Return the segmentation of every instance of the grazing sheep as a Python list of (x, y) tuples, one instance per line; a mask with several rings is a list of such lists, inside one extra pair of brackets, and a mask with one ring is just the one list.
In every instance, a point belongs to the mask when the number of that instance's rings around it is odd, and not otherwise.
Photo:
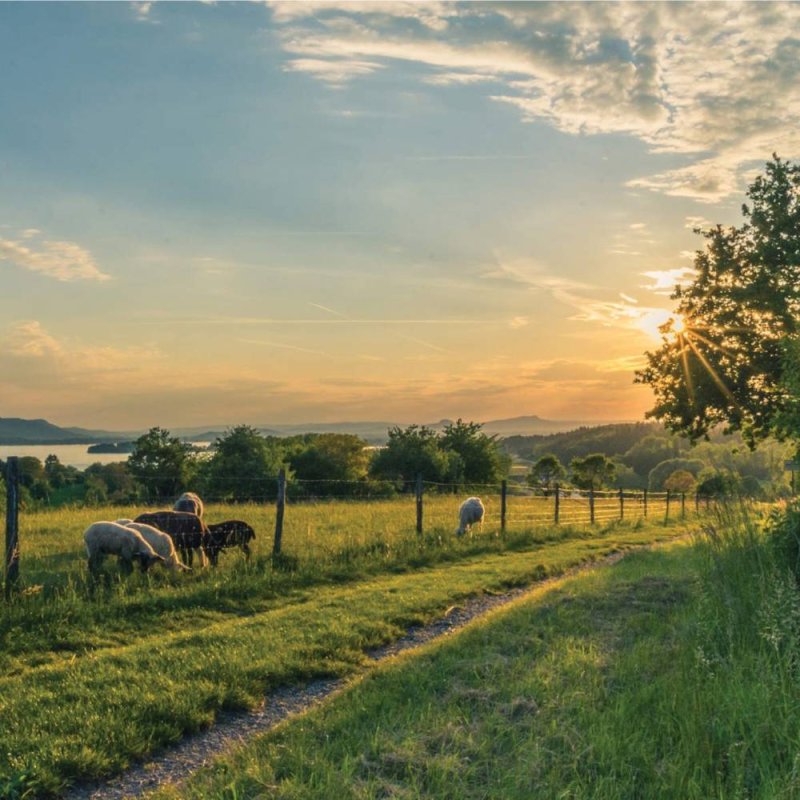
[(207, 566), (206, 550), (208, 538), (208, 529), (204, 522), (194, 513), (164, 510), (162, 511), (140, 514), (133, 522), (150, 525), (165, 533), (169, 534), (181, 556), (181, 560), (190, 567), (193, 562), (193, 551), (197, 551), (202, 567)]
[(485, 508), (480, 498), (476, 497), (470, 497), (461, 504), (459, 511), (459, 526), (456, 532), (458, 536), (463, 535), (474, 524), (478, 523), (482, 527), (485, 512)]
[(136, 523), (130, 520), (117, 520), (117, 523), (136, 531), (148, 542), (155, 552), (164, 559), (165, 566), (173, 570), (192, 572), (190, 567), (185, 566), (180, 560), (176, 551), (172, 538), (167, 534), (150, 525), (142, 523)]
[(128, 574), (132, 571), (134, 559), (139, 561), (142, 572), (146, 572), (152, 564), (165, 562), (163, 558), (155, 552), (148, 542), (136, 531), (114, 522), (102, 521), (90, 525), (83, 534), (89, 561), (89, 570), (95, 574), (100, 567), (106, 555), (118, 555), (122, 571)]
[(173, 510), (181, 512), (187, 512), (195, 514), (202, 518), (204, 511), (204, 506), (202, 500), (197, 494), (190, 492), (186, 492), (180, 496), (173, 506)]
[(239, 546), (248, 558), (250, 557), (250, 548), (248, 543), (255, 538), (255, 532), (251, 526), (241, 520), (230, 520), (219, 523), (208, 525), (209, 533), (207, 552), (212, 565), (216, 565), (221, 550)]

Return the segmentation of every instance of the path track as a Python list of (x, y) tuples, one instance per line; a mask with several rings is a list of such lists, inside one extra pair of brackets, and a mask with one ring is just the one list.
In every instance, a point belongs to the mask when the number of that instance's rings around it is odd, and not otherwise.
[[(245, 740), (255, 734), (267, 731), (292, 716), (303, 712), (345, 688), (354, 678), (345, 678), (314, 681), (301, 687), (289, 687), (270, 693), (260, 708), (251, 712), (222, 712), (211, 728), (183, 739), (174, 746), (159, 751), (153, 758), (135, 765), (117, 777), (105, 782), (76, 786), (64, 795), (64, 800), (121, 800), (140, 797), (164, 783), (180, 783), (192, 773), (232, 746)], [(412, 649), (461, 629), (470, 622), (492, 610), (571, 576), (615, 563), (628, 552), (652, 547), (644, 545), (619, 552), (569, 570), (560, 575), (500, 594), (477, 596), (448, 609), (443, 617), (429, 624), (410, 628), (404, 636), (367, 654), (376, 664), (406, 650)]]

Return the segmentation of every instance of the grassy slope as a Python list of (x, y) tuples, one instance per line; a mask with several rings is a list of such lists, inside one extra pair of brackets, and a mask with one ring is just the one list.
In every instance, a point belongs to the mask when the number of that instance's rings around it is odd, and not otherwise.
[[(406, 574), (380, 576), (339, 586), (311, 585), (292, 591), (284, 600), (269, 591), (271, 576), (245, 570), (241, 585), (223, 574), (206, 576), (171, 593), (169, 583), (154, 590), (154, 597), (147, 597), (147, 586), (137, 586), (135, 595), (112, 596), (103, 616), (103, 600), (88, 602), (75, 591), (62, 603), (33, 602), (10, 611), (21, 615), (6, 633), (8, 643), (16, 643), (17, 651), (7, 657), (5, 676), (0, 682), (0, 795), (27, 787), (38, 794), (55, 793), (75, 778), (112, 774), (132, 759), (211, 722), (219, 709), (253, 706), (270, 687), (298, 682), (314, 676), (349, 674), (363, 662), (363, 649), (393, 639), (408, 623), (428, 619), (469, 594), (526, 582), (623, 547), (676, 535), (680, 528), (618, 526), (592, 539), (580, 538), (521, 546), (519, 550), (460, 556), (460, 560)], [(233, 602), (230, 586), (250, 589), (244, 602)], [(56, 635), (37, 629), (36, 614), (55, 626)], [(53, 609), (64, 617), (53, 620)]]
[(456, 637), (428, 646), (422, 655), (405, 655), (372, 673), (343, 695), (245, 746), (197, 774), (183, 789), (166, 788), (157, 793), (159, 800), (198, 798), (379, 798), (577, 798), (706, 800), (710, 798), (793, 798), (799, 795), (800, 683), (797, 666), (797, 592), (779, 565), (765, 562), (763, 547), (743, 540), (721, 552), (683, 546), (631, 556), (612, 568), (570, 579), (497, 612)]

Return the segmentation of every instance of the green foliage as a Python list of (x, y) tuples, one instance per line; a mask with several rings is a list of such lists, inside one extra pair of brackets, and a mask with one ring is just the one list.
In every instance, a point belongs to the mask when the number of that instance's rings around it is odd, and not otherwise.
[(274, 499), (277, 494), (277, 476), (284, 463), (284, 454), (276, 438), (264, 438), (253, 426), (241, 425), (229, 430), (214, 442), (214, 453), (202, 470), (204, 492), (215, 499), (239, 502), (254, 500)]
[(570, 464), (570, 470), (573, 482), (579, 489), (599, 489), (611, 484), (616, 475), (616, 464), (603, 453), (594, 453), (582, 458), (573, 458)]
[(675, 471), (687, 471), (695, 477), (705, 468), (705, 463), (697, 459), (679, 458), (672, 458), (659, 463), (650, 473), (648, 477), (648, 489), (651, 491), (665, 491), (665, 482)]
[(127, 462), (130, 472), (142, 486), (146, 497), (155, 500), (161, 500), (173, 498), (187, 488), (192, 471), (191, 446), (170, 435), (169, 431), (155, 426), (147, 433), (136, 440), (134, 449)]
[(746, 191), (751, 203), (741, 208), (745, 221), (740, 227), (717, 226), (703, 233), (707, 246), (695, 255), (696, 278), (687, 286), (676, 289), (673, 298), (678, 301), (676, 316), (684, 321), (685, 332), (665, 337), (661, 348), (647, 355), (649, 365), (637, 374), (637, 380), (653, 387), (657, 401), (649, 414), (665, 423), (668, 428), (688, 435), (693, 441), (703, 437), (719, 424), (742, 432), (750, 444), (771, 434), (798, 439), (800, 434), (793, 411), (798, 405), (797, 389), (786, 384), (786, 345), (800, 333), (800, 167), (774, 157)]
[(697, 482), (695, 475), (687, 470), (680, 469), (671, 473), (664, 482), (664, 487), (667, 491), (681, 493), (688, 493), (693, 491)]
[(741, 483), (738, 477), (734, 473), (727, 471), (719, 471), (712, 468), (706, 468), (701, 471), (697, 477), (697, 484), (696, 488), (697, 494), (703, 497), (714, 497), (718, 498), (735, 496), (739, 494), (741, 489)]
[(460, 419), (455, 423), (447, 425), (441, 435), (426, 426), (412, 425), (405, 429), (395, 427), (390, 430), (388, 445), (377, 453), (370, 468), (370, 475), (376, 478), (393, 481), (406, 488), (412, 488), (418, 474), (422, 474), (424, 481), (465, 485), (473, 485), (499, 482), (509, 469), (510, 461), (500, 453), (496, 439), (481, 433), (481, 424), (464, 422)]
[(661, 462), (669, 459), (678, 457), (690, 447), (686, 441), (663, 431), (658, 434), (648, 434), (638, 441), (623, 455), (621, 460), (641, 476), (648, 476), (651, 470)]
[(663, 435), (663, 428), (655, 423), (622, 423), (592, 427), (582, 427), (575, 430), (556, 434), (508, 437), (501, 442), (506, 451), (520, 457), (535, 460), (548, 453), (555, 455), (564, 464), (569, 463), (572, 458), (585, 456), (599, 451), (609, 456), (622, 456), (646, 435)]
[(567, 475), (566, 470), (554, 454), (550, 453), (542, 456), (536, 461), (527, 477), (527, 482), (530, 486), (543, 489), (549, 491)]

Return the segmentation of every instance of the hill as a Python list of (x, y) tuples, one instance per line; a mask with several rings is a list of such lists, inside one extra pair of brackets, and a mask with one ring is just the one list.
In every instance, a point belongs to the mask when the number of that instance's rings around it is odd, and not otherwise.
[[(93, 430), (75, 427), (60, 427), (42, 419), (0, 418), (0, 445), (32, 444), (73, 444), (132, 441), (146, 431), (117, 431)], [(307, 433), (348, 433), (362, 437), (371, 444), (382, 444), (386, 442), (388, 429), (396, 426), (403, 427), (408, 425), (387, 421), (355, 421), (351, 422), (316, 423), (266, 424), (254, 426), (264, 435), (281, 436), (290, 436)], [(484, 433), (501, 437), (525, 437), (550, 434), (599, 425), (588, 421), (549, 420), (533, 415), (482, 422)], [(199, 426), (170, 429), (173, 435), (191, 441), (211, 441), (223, 435), (230, 426)], [(436, 430), (441, 430), (453, 420), (444, 419), (425, 425)]]

